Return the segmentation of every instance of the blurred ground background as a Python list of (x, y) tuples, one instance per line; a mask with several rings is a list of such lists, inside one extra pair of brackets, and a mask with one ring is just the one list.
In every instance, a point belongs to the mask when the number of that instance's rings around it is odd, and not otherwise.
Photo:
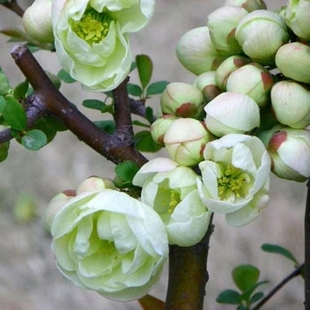
[[(38, 152), (27, 151), (12, 141), (9, 158), (0, 167), (0, 310), (64, 310), (139, 309), (136, 302), (120, 303), (107, 300), (93, 292), (76, 288), (56, 270), (50, 247), (51, 239), (42, 226), (40, 219), (49, 200), (56, 194), (64, 189), (73, 188), (90, 175), (113, 176), (113, 165), (81, 143), (70, 132), (59, 134), (53, 142)], [(235, 309), (216, 304), (215, 299), (222, 290), (233, 287), (230, 274), (232, 268), (240, 264), (252, 264), (261, 269), (261, 280), (271, 281), (265, 287), (265, 291), (269, 291), (273, 286), (293, 270), (293, 265), (282, 257), (262, 252), (259, 247), (264, 243), (275, 243), (286, 247), (292, 251), (301, 263), (303, 259), (303, 216), (306, 197), (306, 185), (280, 180), (273, 176), (271, 184), (270, 206), (262, 212), (259, 219), (245, 227), (236, 229), (226, 225), (223, 216), (215, 216), (215, 230), (212, 236), (208, 267), (210, 280), (206, 288), (206, 296), (205, 309)], [(150, 55), (154, 62), (154, 79), (161, 80), (191, 82), (194, 77), (180, 66), (175, 55), (175, 46), (182, 35), (192, 28), (205, 25), (207, 15), (221, 5), (222, 1), (214, 1), (158, 0), (154, 17), (147, 28), (132, 36), (132, 47), (135, 54), (142, 53)], [(290, 282), (264, 309), (303, 310), (303, 281), (299, 278)], [(22, 81), (23, 77), (9, 55), (13, 44), (6, 44), (7, 39), (0, 35), (0, 65), (10, 77), (13, 86)], [(35, 200), (37, 216), (27, 223), (21, 223), (14, 214), (13, 210), (17, 200), (22, 195), (28, 195)], [(79, 106), (83, 98), (94, 98), (93, 94), (82, 93), (79, 86), (65, 86), (61, 90), (70, 100)], [(44, 68), (54, 73), (58, 72), (59, 68), (55, 56), (47, 52), (40, 52), (35, 55)], [(7, 9), (0, 7), (0, 29), (10, 26), (21, 26), (20, 19)], [(165, 272), (160, 282), (151, 293), (164, 300), (167, 280)], [(285, 1), (266, 1), (270, 10), (285, 5)], [(24, 8), (32, 1), (21, 3)], [(90, 115), (99, 119), (101, 115)]]

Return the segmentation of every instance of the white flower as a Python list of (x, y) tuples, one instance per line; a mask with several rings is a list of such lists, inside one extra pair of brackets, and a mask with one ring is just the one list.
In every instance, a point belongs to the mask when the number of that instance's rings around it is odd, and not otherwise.
[(165, 228), (158, 214), (150, 207), (124, 193), (105, 188), (101, 189), (84, 191), (88, 185), (100, 188), (100, 184), (91, 182), (79, 188), (76, 196), (68, 200), (51, 220), (51, 232), (53, 239), (52, 247), (56, 260), (58, 269), (77, 286), (97, 291), (102, 296), (120, 301), (126, 301), (140, 298), (146, 294), (158, 280), (164, 263), (168, 255), (168, 242)]
[(242, 226), (254, 220), (258, 215), (261, 209), (267, 205), (269, 197), (268, 194), (270, 170), (270, 158), (262, 142), (256, 137), (238, 134), (229, 134), (217, 140), (208, 143), (204, 152), (205, 161), (198, 164), (202, 174), (202, 183), (198, 178), (198, 189), (201, 198), (209, 210), (215, 213), (221, 213), (226, 214), (226, 219), (229, 224), (233, 226)]
[(180, 246), (190, 246), (199, 242), (205, 234), (209, 226), (210, 214), (202, 203), (199, 197), (196, 184), (199, 177), (191, 168), (179, 166), (176, 162), (166, 158), (157, 158), (145, 164), (138, 172), (134, 178), (133, 183), (138, 186), (142, 187), (142, 192), (141, 197), (142, 201), (148, 205), (152, 206), (162, 219), (166, 227), (170, 244), (176, 244)]
[(117, 86), (125, 79), (129, 72), (131, 64), (132, 58), (128, 37), (128, 32), (133, 32), (142, 28), (148, 21), (152, 14), (154, 2), (154, 0), (125, 0), (121, 1), (101, 0), (82, 0), (78, 1), (54, 0), (52, 10), (52, 18), (55, 41), (56, 52), (59, 60), (63, 68), (75, 79), (91, 90), (106, 91), (113, 89)]

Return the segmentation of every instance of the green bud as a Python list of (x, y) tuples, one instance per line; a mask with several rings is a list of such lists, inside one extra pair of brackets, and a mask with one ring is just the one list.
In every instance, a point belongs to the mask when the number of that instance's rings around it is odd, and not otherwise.
[(245, 9), (249, 12), (251, 12), (255, 10), (263, 9), (267, 9), (267, 7), (264, 1), (262, 0), (226, 0), (224, 5), (230, 5), (239, 6)]

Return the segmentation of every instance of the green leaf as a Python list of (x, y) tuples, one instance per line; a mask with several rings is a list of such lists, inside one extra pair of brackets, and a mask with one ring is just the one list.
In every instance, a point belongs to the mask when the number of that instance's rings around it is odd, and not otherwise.
[(47, 142), (47, 138), (45, 134), (40, 130), (35, 129), (28, 132), (21, 138), (21, 142), (24, 147), (29, 150), (36, 151), (43, 147)]
[(57, 133), (57, 129), (54, 127), (49, 125), (51, 124), (44, 118), (42, 118), (35, 122), (35, 123), (32, 129), (36, 129), (41, 131), (46, 135), (47, 143), (51, 142), (53, 140)]
[(4, 161), (7, 158), (9, 149), (9, 142), (3, 142), (5, 143), (1, 143), (0, 146), (0, 162)]
[(227, 289), (220, 293), (220, 294), (216, 299), (217, 302), (223, 304), (230, 304), (239, 305), (241, 302), (240, 298), (240, 294), (236, 291), (235, 290)]
[(2, 96), (0, 96), (0, 113), (2, 113), (2, 111), (6, 104), (6, 101), (4, 97)]
[(137, 68), (137, 66), (135, 61), (134, 60), (131, 64), (130, 71), (131, 72)]
[(252, 286), (250, 287), (245, 291), (243, 293), (241, 296), (241, 299), (247, 301), (249, 301), (252, 294), (257, 288), (258, 287), (264, 284), (268, 283), (268, 281), (262, 281), (258, 282)]
[(146, 118), (151, 125), (155, 120), (153, 112), (153, 109), (150, 107), (146, 107), (145, 111), (146, 113)]
[(115, 172), (118, 177), (125, 182), (132, 183), (132, 180), (137, 172), (138, 172), (139, 168), (137, 164), (131, 161), (126, 161), (119, 164), (115, 167)]
[(141, 96), (143, 92), (140, 86), (135, 84), (128, 83), (127, 86), (127, 90), (130, 95), (138, 97), (142, 97)]
[(235, 268), (232, 273), (233, 280), (237, 287), (243, 292), (245, 291), (257, 283), (260, 273), (260, 271), (255, 267), (251, 265), (240, 265)]
[(7, 96), (6, 99), (6, 103), (2, 111), (2, 114), (5, 120), (9, 126), (13, 129), (17, 130), (21, 130), (25, 129), (27, 123), (27, 119), (26, 114), (22, 106), (16, 99), (11, 96)]
[(106, 104), (102, 101), (95, 99), (87, 99), (83, 101), (82, 104), (84, 107), (96, 110), (102, 111), (106, 106)]
[(19, 83), (13, 90), (13, 94), (14, 98), (18, 100), (21, 99), (25, 98), (29, 87), (29, 85), (28, 81), (26, 81)]
[(0, 30), (0, 34), (1, 32), (2, 34), (10, 37), (14, 39), (15, 43), (16, 41), (20, 42), (24, 42), (28, 40), (28, 37), (25, 32), (18, 28), (14, 28), (14, 27), (12, 28), (8, 28)]
[(138, 300), (138, 301), (141, 306), (143, 310), (164, 310), (165, 305), (163, 301), (150, 295), (146, 295)]
[(292, 253), (288, 250), (281, 246), (273, 244), (263, 244), (261, 247), (262, 250), (266, 252), (271, 253), (279, 254), (291, 260), (297, 265), (298, 265), (298, 262)]
[(264, 293), (262, 292), (258, 292), (256, 293), (251, 297), (250, 302), (251, 304), (256, 302), (261, 299), (264, 295)]
[(135, 136), (135, 145), (138, 150), (142, 152), (156, 152), (158, 151), (163, 147), (156, 143), (155, 143), (150, 133), (150, 131), (140, 131), (142, 132), (138, 132)]
[(3, 96), (7, 95), (7, 94), (10, 90), (10, 86), (9, 81), (6, 75), (2, 70), (0, 66), (0, 95)]
[(170, 82), (164, 81), (159, 81), (154, 83), (153, 83), (148, 86), (146, 90), (146, 95), (147, 97), (153, 95), (160, 94), (164, 91), (166, 87), (169, 83)]
[(65, 131), (68, 129), (63, 122), (58, 118), (52, 115), (48, 115), (50, 116), (46, 116), (43, 118), (47, 125), (49, 127), (58, 132)]
[(241, 305), (237, 307), (237, 310), (248, 310), (250, 309), (244, 306), (245, 305)]
[(59, 78), (66, 83), (71, 84), (69, 83), (74, 83), (76, 80), (71, 77), (70, 74), (62, 69), (58, 72), (57, 77), (58, 75), (58, 79)]
[(150, 82), (153, 70), (153, 65), (152, 61), (149, 56), (145, 55), (137, 55), (135, 59), (137, 67), (139, 78), (141, 83), (142, 89), (145, 89), (146, 87), (149, 83)]
[(112, 120), (109, 120), (105, 121), (95, 121), (94, 124), (102, 130), (109, 134), (113, 134), (116, 128), (115, 127), (115, 122)]

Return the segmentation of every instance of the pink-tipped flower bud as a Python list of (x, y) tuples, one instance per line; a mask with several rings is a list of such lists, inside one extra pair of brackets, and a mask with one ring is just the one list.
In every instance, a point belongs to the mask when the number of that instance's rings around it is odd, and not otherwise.
[(221, 89), (217, 86), (215, 78), (215, 71), (210, 71), (201, 74), (195, 79), (193, 85), (198, 88), (197, 89), (201, 91), (205, 100), (205, 103), (207, 103), (214, 99), (215, 97), (221, 93)]
[(203, 110), (204, 104), (204, 99), (201, 91), (192, 85), (185, 83), (178, 82), (174, 82), (167, 85), (166, 89), (163, 92), (160, 99), (162, 114), (170, 114), (174, 115), (178, 117), (186, 117), (198, 118)]
[(98, 190), (107, 189), (114, 189), (116, 188), (112, 180), (107, 178), (102, 178), (95, 176), (93, 176), (88, 178), (79, 185), (76, 191), (78, 195), (79, 194), (85, 192), (90, 192)]
[(224, 4), (225, 5), (230, 5), (239, 6), (245, 9), (249, 12), (251, 12), (255, 10), (263, 9), (267, 9), (267, 7), (264, 1), (262, 0), (226, 0)]
[(260, 107), (265, 106), (270, 100), (270, 90), (274, 83), (273, 78), (269, 71), (264, 68), (264, 67), (257, 63), (250, 63), (234, 71), (228, 78), (226, 87), (227, 91), (232, 92), (236, 92), (245, 94), (252, 98), (258, 105)]
[(156, 143), (164, 146), (164, 142), (163, 142), (165, 134), (171, 125), (177, 118), (176, 116), (167, 114), (165, 115), (153, 122), (150, 128), (150, 132), (153, 139)]

